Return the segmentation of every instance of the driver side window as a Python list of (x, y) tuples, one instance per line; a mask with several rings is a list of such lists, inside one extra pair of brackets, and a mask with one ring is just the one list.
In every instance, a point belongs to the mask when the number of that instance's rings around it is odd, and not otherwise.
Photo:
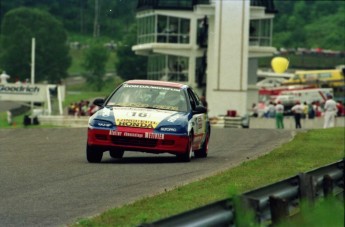
[(188, 94), (190, 103), (193, 110), (199, 105), (199, 101), (190, 88), (189, 90), (188, 88)]

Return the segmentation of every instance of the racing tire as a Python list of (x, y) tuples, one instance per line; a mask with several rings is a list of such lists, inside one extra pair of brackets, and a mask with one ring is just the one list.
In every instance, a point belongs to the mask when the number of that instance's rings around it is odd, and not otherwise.
[(182, 162), (190, 162), (192, 157), (193, 150), (192, 146), (193, 140), (193, 135), (192, 133), (189, 137), (188, 145), (185, 153), (177, 155), (177, 159)]
[(120, 159), (122, 158), (124, 154), (124, 150), (120, 150), (112, 149), (113, 150), (109, 150), (109, 153), (111, 157), (116, 159)]
[(86, 153), (87, 159), (89, 163), (100, 163), (102, 159), (103, 155), (103, 151), (100, 150), (92, 146), (88, 145), (87, 144)]
[(201, 148), (201, 149), (194, 151), (194, 156), (197, 158), (206, 158), (208, 154), (208, 146), (210, 135), (209, 129), (208, 132), (207, 132), (205, 140)]

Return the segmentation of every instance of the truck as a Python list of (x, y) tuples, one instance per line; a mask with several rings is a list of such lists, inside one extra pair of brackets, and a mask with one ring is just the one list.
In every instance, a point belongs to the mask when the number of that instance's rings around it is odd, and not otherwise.
[(276, 97), (274, 102), (276, 103), (279, 101), (284, 105), (286, 113), (289, 113), (291, 109), (296, 103), (298, 101), (302, 104), (307, 103), (305, 104), (317, 103), (321, 105), (322, 106), (326, 101), (327, 94), (331, 94), (333, 97), (333, 89), (331, 88), (313, 88), (309, 89), (295, 90), (287, 91), (283, 91)]

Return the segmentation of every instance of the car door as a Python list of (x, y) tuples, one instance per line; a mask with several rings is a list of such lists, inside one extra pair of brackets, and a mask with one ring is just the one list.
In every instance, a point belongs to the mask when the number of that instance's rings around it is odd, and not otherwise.
[[(194, 149), (199, 149), (201, 146), (205, 136), (206, 128), (206, 114), (204, 113), (193, 113), (192, 119), (191, 120), (191, 124), (193, 128), (194, 133), (193, 148)], [(187, 91), (188, 92), (188, 96), (192, 110), (195, 110), (197, 106), (202, 106), (202, 104), (200, 100), (197, 95), (193, 92), (193, 90), (189, 88)]]

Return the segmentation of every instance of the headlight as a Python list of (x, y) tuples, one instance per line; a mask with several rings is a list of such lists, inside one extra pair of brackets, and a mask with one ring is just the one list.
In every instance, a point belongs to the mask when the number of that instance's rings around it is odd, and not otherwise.
[(111, 122), (103, 120), (96, 119), (92, 119), (91, 121), (90, 119), (89, 125), (93, 127), (102, 128), (113, 128), (114, 124)]

